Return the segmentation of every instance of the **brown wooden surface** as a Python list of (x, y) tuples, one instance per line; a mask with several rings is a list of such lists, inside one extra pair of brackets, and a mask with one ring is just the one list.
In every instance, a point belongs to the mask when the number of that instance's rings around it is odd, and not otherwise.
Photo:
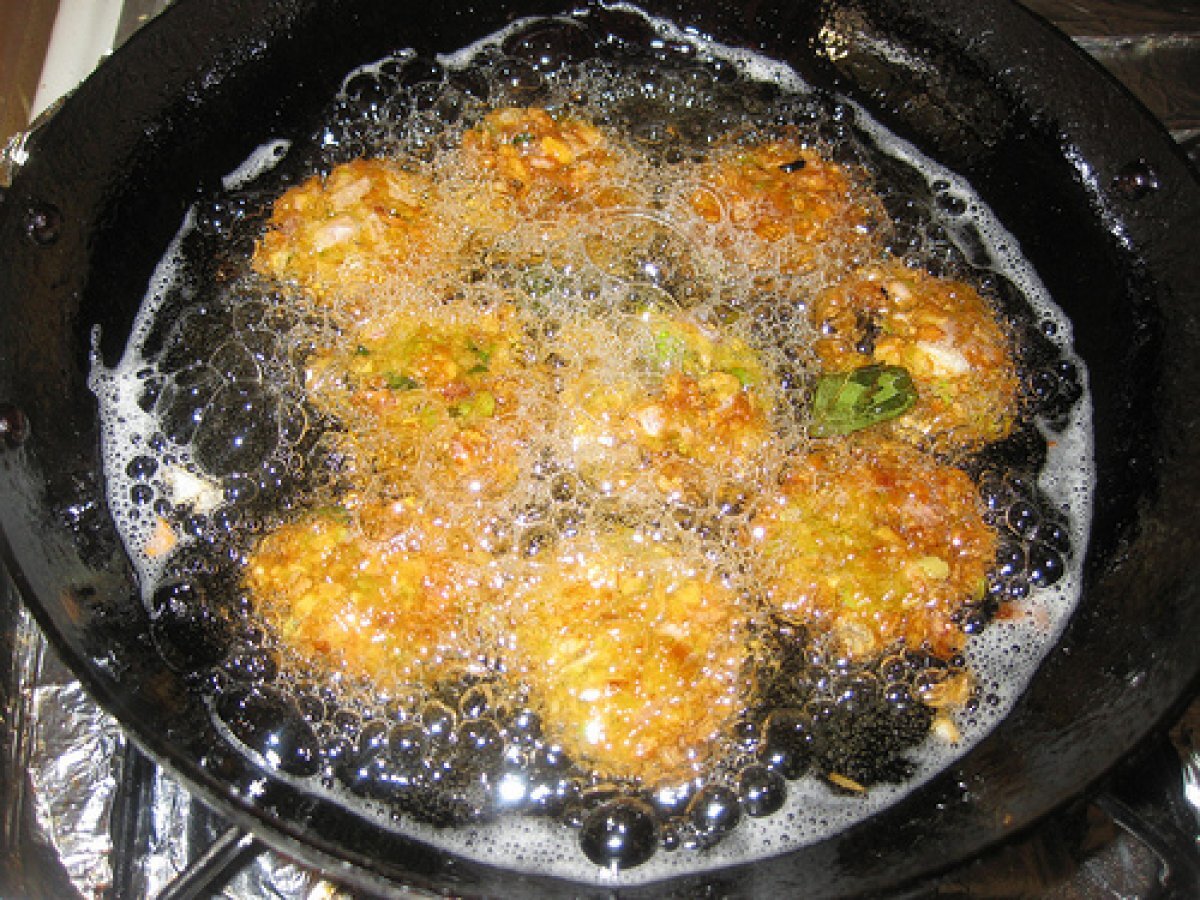
[(0, 147), (10, 135), (26, 126), (36, 90), (43, 61), (58, 7), (58, 0), (0, 0)]

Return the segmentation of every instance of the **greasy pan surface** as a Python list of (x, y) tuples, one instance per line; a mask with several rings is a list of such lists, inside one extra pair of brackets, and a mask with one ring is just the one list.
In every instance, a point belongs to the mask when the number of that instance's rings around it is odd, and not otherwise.
[[(1200, 187), (1160, 127), (1063, 40), (1020, 9), (999, 0), (966, 4), (945, 0), (725, 3), (646, 3), (650, 12), (792, 63), (806, 78), (849, 94), (931, 155), (966, 175), (1016, 237), (1055, 298), (1074, 321), (1076, 349), (1088, 365), (1094, 398), (1099, 490), (1080, 611), (1009, 719), (951, 770), (887, 812), (823, 844), (782, 857), (671, 885), (683, 894), (706, 884), (725, 894), (845, 893), (882, 889), (958, 860), (1012, 833), (1090, 785), (1187, 697), (1200, 669), (1200, 532), (1191, 521), (1200, 495), (1200, 265), (1195, 249)], [(233, 817), (279, 846), (336, 872), (344, 860), (399, 882), (469, 894), (575, 890), (445, 857), (302, 793), (224, 747), (201, 704), (153, 651), (128, 564), (103, 507), (95, 403), (86, 386), (91, 327), (101, 324), (105, 359), (118, 358), (150, 273), (190, 204), (268, 138), (306, 130), (347, 69), (407, 46), (427, 55), (456, 49), (519, 16), (560, 11), (547, 2), (449, 3), (405, 8), (387, 0), (229, 0), (220, 4), (181, 1), (101, 68), (32, 143), (32, 158), (0, 202), (0, 396), (8, 429), (0, 438), (0, 489), (4, 555), (26, 599), (64, 657), (145, 748)]]

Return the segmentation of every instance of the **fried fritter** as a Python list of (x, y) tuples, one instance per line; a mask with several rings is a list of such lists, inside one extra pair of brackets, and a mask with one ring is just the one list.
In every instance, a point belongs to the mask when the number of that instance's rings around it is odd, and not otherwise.
[(867, 267), (819, 294), (811, 304), (811, 320), (822, 336), (814, 345), (818, 359), (829, 372), (842, 372), (877, 363), (906, 368), (918, 390), (918, 400), (912, 409), (886, 426), (894, 435), (935, 450), (973, 449), (1008, 436), (1015, 419), (1019, 384), (1008, 337), (991, 308), (974, 288), (962, 282), (937, 278), (899, 263)]
[(700, 185), (689, 198), (693, 211), (709, 224), (729, 223), (737, 231), (755, 235), (763, 244), (730, 241), (730, 253), (747, 256), (750, 263), (777, 265), (782, 272), (800, 272), (811, 268), (819, 254), (838, 260), (866, 252), (874, 246), (873, 225), (885, 217), (876, 195), (861, 186), (846, 168), (825, 158), (821, 154), (790, 139), (730, 149), (717, 162), (703, 166)]
[(473, 546), (464, 536), (444, 527), (438, 517), (411, 503), (373, 504), (357, 509), (351, 500), (349, 509), (321, 509), (265, 535), (250, 555), (244, 576), (260, 613), (273, 623), (287, 646), (311, 663), (385, 686), (426, 681), (467, 669), (479, 653), (473, 611), (481, 595)]
[(863, 439), (821, 446), (795, 460), (779, 490), (766, 498), (750, 527), (750, 543), (763, 561), (769, 606), (831, 638), (842, 651), (855, 658), (869, 658), (900, 640), (912, 648), (926, 646), (939, 656), (953, 655), (966, 638), (953, 617), (965, 602), (980, 599), (986, 587), (986, 574), (995, 561), (997, 534), (984, 520), (981, 500), (969, 475), (899, 442)]
[(326, 177), (314, 176), (281, 196), (274, 204), (267, 228), (254, 252), (253, 267), (262, 274), (301, 286), (318, 304), (327, 305), (360, 289), (385, 283), (407, 269), (434, 265), (442, 248), (435, 217), (430, 215), (434, 187), (431, 179), (388, 159), (358, 159), (336, 166)]
[(495, 494), (512, 486), (530, 428), (547, 413), (548, 383), (545, 377), (523, 365), (514, 353), (517, 331), (510, 307), (457, 318), (392, 314), (359, 330), (352, 342), (343, 341), (314, 353), (307, 362), (307, 390), (316, 408), (335, 417), (344, 427), (339, 442), (366, 478), (382, 480), (386, 493), (403, 494), (417, 486), (446, 496)]
[(574, 463), (582, 474), (609, 492), (631, 486), (640, 470), (650, 474), (653, 486), (665, 496), (691, 500), (709, 497), (720, 485), (742, 483), (760, 475), (760, 460), (774, 439), (768, 419), (771, 403), (764, 367), (756, 352), (740, 338), (715, 333), (679, 315), (648, 313), (631, 318), (620, 334), (577, 336), (576, 345), (584, 348), (564, 383), (562, 398), (569, 429)]
[(462, 142), (464, 161), (470, 166), (480, 166), (490, 177), (490, 185), (496, 198), (511, 202), (516, 210), (525, 215), (544, 214), (586, 195), (591, 195), (591, 207), (613, 206), (617, 198), (597, 189), (604, 187), (603, 175), (611, 173), (616, 160), (604, 135), (595, 125), (569, 116), (555, 116), (541, 108), (506, 107), (489, 112), (480, 124), (464, 133)]
[(545, 552), (553, 558), (529, 571), (514, 590), (513, 659), (536, 707), (541, 710), (548, 736), (570, 754), (611, 777), (637, 777), (651, 783), (664, 778), (687, 779), (699, 770), (745, 699), (742, 675), (747, 607), (740, 597), (704, 568), (703, 560), (637, 529), (614, 529), (564, 543)]

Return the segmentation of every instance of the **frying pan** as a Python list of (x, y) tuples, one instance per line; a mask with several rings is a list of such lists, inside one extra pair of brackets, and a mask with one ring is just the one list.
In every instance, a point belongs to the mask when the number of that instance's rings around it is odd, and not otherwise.
[[(793, 0), (649, 0), (647, 11), (789, 63), (811, 82), (849, 95), (897, 133), (967, 177), (1006, 225), (1074, 325), (1075, 348), (1087, 365), (1093, 394), (1098, 486), (1080, 608), (1013, 711), (997, 729), (949, 770), (891, 808), (825, 842), (781, 856), (628, 893), (834, 895), (886, 889), (952, 863), (1009, 836), (1088, 788), (1189, 697), (1200, 671), (1200, 531), (1193, 522), (1200, 494), (1200, 256), (1196, 253), (1200, 185), (1161, 127), (1056, 32), (1005, 0), (833, 0), (824, 3)], [(188, 679), (166, 665), (155, 650), (129, 565), (106, 511), (100, 470), (96, 406), (86, 386), (93, 325), (101, 326), (98, 350), (110, 364), (119, 356), (147, 281), (188, 207), (267, 139), (306, 131), (348, 69), (407, 46), (427, 55), (454, 50), (519, 17), (563, 12), (561, 4), (539, 0), (412, 5), (380, 0), (181, 0), (100, 68), (30, 142), (30, 159), (0, 201), (0, 477), (3, 554), (23, 597), (63, 657), (147, 753), (235, 823), (301, 860), (380, 891), (402, 885), (466, 894), (580, 894), (581, 887), (454, 858), (316, 797), (228, 748)]]

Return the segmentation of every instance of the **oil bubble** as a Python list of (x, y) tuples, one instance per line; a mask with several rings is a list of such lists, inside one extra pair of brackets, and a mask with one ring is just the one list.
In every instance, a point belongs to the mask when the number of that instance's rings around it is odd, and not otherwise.
[(1057, 551), (1046, 544), (1036, 542), (1031, 545), (1029, 552), (1029, 579), (1031, 584), (1037, 587), (1047, 587), (1056, 583), (1062, 578), (1066, 571), (1066, 566), (1062, 555)]
[(518, 60), (512, 60), (498, 66), (496, 74), (499, 82), (515, 100), (519, 98), (521, 102), (530, 102), (533, 98), (545, 84), (543, 77), (536, 68), (526, 62)]
[(259, 362), (242, 341), (228, 341), (216, 349), (208, 361), (208, 365), (221, 376), (230, 381), (253, 381), (258, 379), (262, 373)]
[(165, 384), (156, 409), (164, 437), (179, 445), (189, 444), (203, 418), (207, 406), (222, 383), (218, 375), (206, 365), (197, 365), (179, 371)]
[(305, 777), (316, 774), (320, 766), (320, 744), (312, 730), (293, 703), (277, 693), (262, 688), (227, 692), (218, 698), (216, 705), (217, 715), (228, 727), (233, 736), (243, 744), (263, 757), (269, 765), (296, 776)]
[(457, 751), (460, 763), (476, 771), (485, 772), (493, 771), (499, 764), (504, 754), (505, 744), (495, 723), (488, 719), (468, 719), (460, 724), (456, 731)]
[(695, 793), (695, 787), (690, 781), (679, 784), (669, 784), (661, 786), (652, 792), (651, 801), (653, 807), (662, 819), (678, 818), (684, 816)]
[(760, 750), (760, 759), (767, 766), (789, 780), (797, 779), (808, 771), (810, 756), (810, 721), (803, 711), (797, 709), (781, 708), (771, 713), (765, 723), (763, 744)]
[(449, 742), (454, 731), (456, 723), (456, 717), (454, 711), (446, 704), (438, 700), (431, 700), (421, 710), (421, 717), (425, 728), (432, 741), (439, 743)]
[(615, 870), (635, 867), (644, 864), (655, 854), (659, 841), (659, 827), (653, 810), (643, 802), (632, 798), (622, 798), (605, 803), (588, 813), (583, 822), (579, 838), (581, 850), (594, 864)]
[(268, 682), (275, 679), (279, 671), (279, 655), (274, 651), (269, 649), (242, 643), (232, 648), (221, 667), (230, 677), (241, 682), (254, 683)]
[(770, 815), (782, 808), (786, 795), (786, 782), (782, 774), (764, 765), (753, 765), (745, 767), (739, 774), (738, 783), (738, 795), (742, 808), (747, 815), (753, 817), (761, 817)]
[(164, 583), (155, 590), (152, 597), (151, 637), (166, 662), (177, 671), (192, 672), (204, 669), (222, 659), (226, 653), (232, 634), (231, 623), (209, 596), (207, 591), (196, 581), (184, 580)]
[(397, 68), (396, 77), (400, 84), (407, 87), (419, 84), (438, 83), (442, 82), (446, 76), (446, 71), (442, 65), (434, 60), (419, 56), (415, 56), (398, 64)]
[(195, 459), (205, 471), (215, 477), (248, 472), (258, 468), (278, 446), (279, 430), (277, 418), (278, 400), (270, 390), (258, 383), (237, 383), (218, 390), (204, 409), (197, 424), (194, 445)]
[(569, 63), (583, 60), (594, 48), (584, 28), (573, 21), (563, 19), (533, 26), (510, 35), (502, 45), (503, 51), (510, 56), (527, 62), (535, 71), (547, 73), (557, 71)]
[(152, 457), (140, 455), (133, 458), (126, 467), (126, 473), (130, 479), (140, 481), (145, 481), (150, 479), (158, 470), (158, 462)]
[(63, 224), (63, 215), (56, 205), (45, 202), (35, 202), (27, 209), (25, 220), (25, 232), (31, 241), (39, 246), (49, 246), (55, 243), (60, 236)]
[(416, 723), (408, 722), (395, 725), (390, 731), (388, 741), (388, 752), (396, 764), (414, 772), (419, 767), (429, 748), (429, 736), (425, 729)]

